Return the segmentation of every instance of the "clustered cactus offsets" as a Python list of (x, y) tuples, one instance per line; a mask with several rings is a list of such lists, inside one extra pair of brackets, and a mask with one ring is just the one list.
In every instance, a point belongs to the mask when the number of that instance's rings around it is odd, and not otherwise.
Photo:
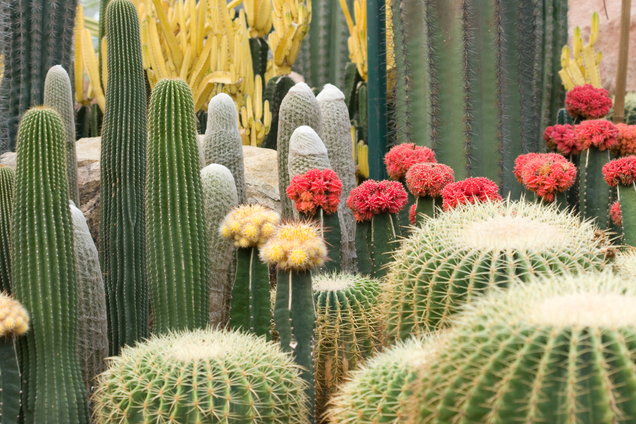
[(490, 202), (459, 206), (433, 220), (429, 220), (405, 240), (395, 255), (385, 282), (386, 329), (389, 340), (404, 339), (446, 326), (460, 307), (475, 300), (479, 295), (496, 287), (505, 287), (513, 281), (524, 281), (533, 275), (577, 273), (604, 267), (604, 259), (594, 235), (597, 228), (589, 221), (581, 222), (572, 214), (559, 211), (555, 205), (546, 206), (531, 203), (506, 201), (494, 203)]

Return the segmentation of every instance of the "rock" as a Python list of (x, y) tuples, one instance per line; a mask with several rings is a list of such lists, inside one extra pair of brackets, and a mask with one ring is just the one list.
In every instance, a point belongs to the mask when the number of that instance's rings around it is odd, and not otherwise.
[(280, 213), (281, 207), (278, 186), (277, 152), (275, 150), (249, 146), (243, 146), (244, 161), (245, 167), (245, 177), (247, 188), (249, 203), (259, 203), (267, 206)]
[(80, 209), (83, 213), (92, 236), (97, 246), (99, 246), (99, 225), (100, 219), (99, 215), (100, 193), (100, 177), (101, 173), (99, 161), (93, 161), (87, 165), (78, 168), (78, 183), (80, 194)]
[(89, 165), (96, 162), (100, 162), (101, 152), (101, 137), (96, 137), (94, 138), (85, 138), (81, 139), (76, 142), (76, 151), (78, 167), (79, 168)]
[(16, 165), (16, 156), (17, 156), (15, 152), (6, 152), (0, 156), (0, 165), (3, 165), (11, 167), (11, 168), (15, 169)]

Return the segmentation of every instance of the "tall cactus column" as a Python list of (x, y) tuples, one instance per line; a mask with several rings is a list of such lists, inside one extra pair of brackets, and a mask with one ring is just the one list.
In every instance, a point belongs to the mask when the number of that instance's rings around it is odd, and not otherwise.
[(100, 244), (102, 267), (107, 296), (110, 355), (117, 355), (123, 345), (131, 345), (148, 335), (148, 301), (146, 273), (144, 190), (146, 171), (146, 144), (147, 136), (146, 113), (146, 93), (139, 32), (139, 21), (134, 4), (128, 0), (111, 0), (106, 12), (107, 30), (108, 71), (109, 77), (106, 96), (106, 109), (103, 123), (101, 153), (101, 179)]
[(22, 402), (25, 424), (51, 423), (55, 424), (88, 423), (87, 401), (77, 354), (78, 310), (78, 291), (71, 215), (68, 202), (68, 186), (64, 130), (63, 124), (57, 112), (47, 108), (37, 108), (29, 110), (22, 119), (18, 136), (17, 161), (12, 232), (12, 256), (13, 290), (15, 296), (31, 314), (32, 329), (20, 342), (20, 355), (23, 366), (23, 387)]
[(209, 315), (208, 246), (206, 223), (204, 217), (204, 201), (200, 173), (200, 161), (196, 130), (196, 119), (192, 94), (186, 82), (179, 79), (163, 79), (155, 86), (152, 94), (149, 115), (148, 168), (146, 183), (146, 215), (147, 219), (146, 238), (148, 249), (148, 269), (154, 333), (165, 333), (171, 330), (202, 328), (208, 324)]
[(621, 220), (621, 224), (624, 236), (623, 243), (630, 246), (636, 246), (636, 156), (629, 156), (608, 162), (603, 168), (603, 173), (605, 180), (610, 187), (614, 187), (618, 186), (618, 201)]
[(11, 260), (10, 253), (11, 249), (10, 236), (10, 229), (13, 210), (13, 198), (15, 178), (15, 173), (13, 169), (7, 166), (0, 166), (0, 260), (0, 290), (8, 293), (12, 293), (11, 274)]

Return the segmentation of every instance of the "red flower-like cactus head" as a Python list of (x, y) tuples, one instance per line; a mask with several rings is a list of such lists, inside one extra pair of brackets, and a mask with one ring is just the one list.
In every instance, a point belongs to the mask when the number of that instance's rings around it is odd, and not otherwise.
[(576, 167), (562, 156), (558, 154), (535, 154), (525, 162), (520, 170), (521, 179), (520, 181), (527, 189), (536, 193), (545, 200), (550, 202), (554, 200), (556, 193), (565, 191), (573, 185), (577, 174)]
[(515, 161), (515, 167), (513, 171), (514, 174), (520, 184), (523, 184), (523, 180), (522, 176), (523, 170), (527, 163), (531, 160), (536, 158), (540, 155), (536, 153), (527, 153), (529, 154), (524, 154), (517, 157)]
[(622, 226), (622, 215), (619, 202), (618, 200), (611, 205), (610, 210), (610, 216), (613, 222), (618, 226)]
[(342, 192), (342, 184), (336, 173), (329, 169), (320, 170), (316, 169), (311, 169), (303, 175), (295, 175), (286, 191), (288, 198), (294, 201), (297, 210), (308, 215), (314, 215), (319, 208), (322, 208), (325, 213), (330, 214), (336, 212), (340, 201), (340, 196)]
[(381, 181), (367, 180), (358, 187), (351, 191), (349, 198), (347, 200), (347, 206), (352, 210), (357, 221), (361, 222), (369, 220), (375, 215), (386, 213), (397, 213), (403, 208), (407, 201), (407, 194), (401, 183), (394, 181)]
[(613, 154), (620, 156), (636, 155), (636, 125), (630, 125), (619, 123), (614, 125), (618, 130), (617, 142), (611, 149)]
[(386, 154), (384, 159), (389, 177), (394, 180), (401, 180), (406, 174), (410, 167), (418, 163), (429, 162), (436, 162), (434, 153), (431, 149), (424, 147), (415, 145), (414, 143), (406, 143), (404, 144), (400, 144), (394, 147)]
[(503, 201), (498, 192), (498, 187), (496, 183), (486, 178), (480, 177), (475, 178), (470, 178), (454, 183), (447, 185), (442, 192), (443, 202), (443, 207), (446, 212), (462, 204), (475, 203), (486, 201)]
[(604, 117), (609, 111), (612, 105), (612, 101), (607, 91), (602, 88), (595, 88), (589, 84), (575, 87), (567, 93), (565, 102), (569, 114), (573, 117), (580, 117), (584, 119), (598, 119)]
[(454, 172), (449, 166), (437, 163), (420, 163), (412, 166), (408, 171), (406, 175), (406, 185), (413, 195), (420, 197), (428, 196), (431, 197), (440, 197), (443, 189), (449, 184), (454, 182)]
[(597, 148), (602, 151), (612, 148), (618, 141), (619, 132), (614, 124), (606, 120), (590, 120), (588, 121), (584, 121), (575, 127), (575, 132), (577, 137), (577, 141), (581, 146), (582, 150), (586, 150), (592, 146)]
[(628, 186), (633, 184), (636, 179), (636, 156), (630, 156), (614, 160), (613, 160), (603, 166), (602, 171), (607, 184), (613, 187), (619, 184), (626, 185)]
[(416, 212), (417, 204), (414, 204), (410, 207), (409, 212), (409, 219), (411, 223), (411, 224), (415, 225), (416, 221)]
[(558, 151), (557, 152), (567, 156), (571, 154), (579, 154), (582, 150), (582, 146), (576, 136), (574, 125), (554, 125), (546, 128), (543, 135), (545, 142), (549, 149)]

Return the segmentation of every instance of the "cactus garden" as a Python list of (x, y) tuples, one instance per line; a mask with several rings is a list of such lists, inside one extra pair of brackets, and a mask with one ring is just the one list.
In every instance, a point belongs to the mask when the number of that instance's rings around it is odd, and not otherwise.
[(608, 73), (601, 45), (607, 11), (589, 11), (589, 27), (575, 29), (567, 19), (577, 2), (553, 0), (0, 0), (0, 424), (267, 424), (636, 423), (636, 92), (626, 92), (630, 0), (622, 0), (623, 11), (616, 74)]

